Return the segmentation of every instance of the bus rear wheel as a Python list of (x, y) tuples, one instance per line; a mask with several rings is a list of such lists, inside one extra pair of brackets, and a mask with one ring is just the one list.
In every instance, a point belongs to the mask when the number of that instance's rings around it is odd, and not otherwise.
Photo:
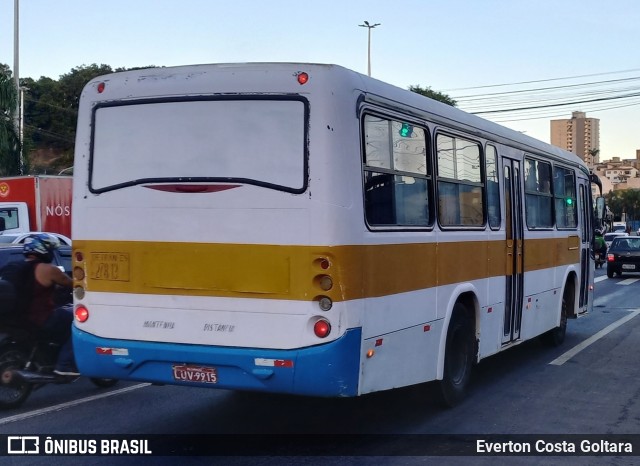
[(438, 392), (440, 404), (446, 407), (452, 407), (458, 404), (464, 399), (470, 379), (475, 355), (475, 337), (474, 326), (464, 305), (457, 303), (454, 307), (452, 317), (448, 328), (445, 349), (445, 354), (443, 378), (439, 383), (439, 388)]

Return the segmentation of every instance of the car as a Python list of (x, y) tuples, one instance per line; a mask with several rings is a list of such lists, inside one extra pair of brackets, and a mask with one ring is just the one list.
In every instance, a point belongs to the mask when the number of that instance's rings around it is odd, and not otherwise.
[(640, 237), (621, 236), (614, 239), (613, 240), (607, 254), (607, 277), (612, 278), (615, 274), (619, 276), (623, 273), (631, 272), (640, 273)]
[(26, 238), (31, 235), (35, 234), (44, 233), (54, 236), (59, 240), (61, 245), (71, 246), (72, 240), (66, 236), (58, 233), (44, 232), (36, 232), (8, 233), (0, 233), (0, 243), (19, 244), (23, 244)]
[(618, 237), (625, 236), (629, 236), (628, 233), (624, 232), (609, 232), (604, 235), (604, 240), (607, 247), (607, 250), (611, 245), (613, 240)]

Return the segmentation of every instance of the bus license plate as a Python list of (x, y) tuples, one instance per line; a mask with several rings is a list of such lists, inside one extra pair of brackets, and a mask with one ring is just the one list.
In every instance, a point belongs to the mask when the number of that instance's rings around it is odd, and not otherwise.
[(217, 375), (217, 371), (214, 367), (209, 367), (185, 365), (173, 365), (173, 380), (200, 383), (216, 384), (218, 380)]
[(635, 264), (622, 264), (622, 269), (627, 270), (635, 270), (636, 268)]

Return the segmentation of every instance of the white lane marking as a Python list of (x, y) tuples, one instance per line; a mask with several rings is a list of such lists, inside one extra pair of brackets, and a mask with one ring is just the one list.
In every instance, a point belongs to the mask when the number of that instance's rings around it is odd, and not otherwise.
[(633, 279), (626, 279), (618, 282), (617, 284), (620, 285), (630, 285), (640, 280), (640, 279), (636, 278), (631, 278)]
[(609, 278), (605, 275), (597, 277), (594, 279), (594, 283), (597, 283), (601, 281), (607, 280)]
[(114, 396), (122, 394), (151, 385), (150, 383), (143, 383), (132, 386), (80, 399), (28, 412), (0, 419), (0, 425), (2, 425), (35, 417), (55, 411), (59, 411), (65, 409), (81, 404), (112, 396)]
[(626, 316), (611, 324), (587, 339), (548, 364), (555, 365), (561, 365), (586, 348), (604, 336), (635, 317), (640, 313), (640, 309), (633, 310)]

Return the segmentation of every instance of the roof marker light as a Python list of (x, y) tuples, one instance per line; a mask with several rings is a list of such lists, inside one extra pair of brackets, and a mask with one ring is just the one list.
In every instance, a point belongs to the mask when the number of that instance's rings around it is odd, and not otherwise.
[(307, 83), (309, 79), (309, 75), (305, 72), (299, 72), (297, 75), (297, 80), (300, 85), (303, 85)]
[(99, 84), (98, 82), (97, 89), (98, 93), (102, 93), (105, 89), (106, 85), (104, 82), (100, 82)]

